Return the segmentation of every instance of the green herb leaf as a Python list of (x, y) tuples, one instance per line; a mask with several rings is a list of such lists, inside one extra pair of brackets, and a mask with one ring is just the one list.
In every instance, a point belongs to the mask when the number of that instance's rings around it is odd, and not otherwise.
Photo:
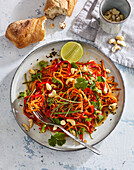
[(60, 120), (55, 118), (51, 119), (55, 124), (60, 125)]
[(36, 81), (34, 80), (39, 79), (40, 82), (41, 80), (40, 79), (42, 78), (42, 74), (39, 70), (35, 73), (37, 74), (33, 74), (31, 75), (32, 81)]
[(60, 140), (57, 140), (57, 145), (62, 146), (64, 143), (65, 145), (66, 140), (64, 139)]
[(35, 81), (37, 79), (37, 75), (35, 74), (33, 74), (31, 75), (32, 81)]
[(46, 124), (43, 124), (42, 128), (40, 132), (43, 133), (45, 132)]
[(99, 122), (103, 120), (104, 118), (104, 116), (102, 115), (98, 115), (99, 121)]
[(52, 80), (53, 83), (57, 83), (61, 84), (62, 83), (53, 77)]
[(54, 137), (58, 139), (62, 139), (65, 138), (66, 135), (64, 133), (60, 132), (56, 132), (54, 135)]
[(40, 66), (40, 70), (41, 70), (48, 65), (48, 61), (45, 61), (43, 60), (39, 62), (38, 65)]
[(57, 146), (56, 145), (56, 139), (52, 134), (50, 139), (48, 139), (48, 141), (49, 145), (53, 147)]
[(92, 119), (93, 118), (86, 118), (85, 121), (90, 122)]
[(37, 73), (37, 77), (41, 79), (42, 78), (42, 74), (39, 70)]
[(65, 144), (66, 141), (65, 138), (66, 135), (64, 133), (60, 132), (56, 132), (53, 136), (52, 134), (51, 137), (48, 141), (49, 145), (54, 147), (55, 145), (56, 147), (56, 144), (60, 146), (63, 146), (61, 145)]
[(71, 68), (75, 68), (78, 69), (78, 65), (76, 63), (72, 62), (71, 64)]
[(94, 105), (96, 111), (98, 108), (98, 106), (96, 102), (92, 101), (91, 100), (91, 104)]
[(26, 91), (24, 92), (20, 92), (18, 98), (24, 97), (24, 99), (27, 95), (26, 96)]
[(89, 83), (92, 84), (96, 83), (93, 81), (97, 80), (93, 77), (90, 77)]
[(95, 88), (96, 84), (95, 83), (91, 85), (90, 88), (92, 90)]
[(48, 106), (51, 106), (54, 102), (54, 98), (47, 98), (47, 102)]
[(105, 82), (107, 80), (102, 76), (98, 76), (98, 81), (101, 82)]
[(78, 88), (76, 89), (82, 88), (82, 90), (86, 90), (84, 89), (88, 87), (88, 81), (84, 78), (78, 78), (76, 79), (77, 83), (75, 83), (75, 88)]
[(100, 94), (102, 95), (102, 90), (101, 90), (96, 87), (92, 89), (94, 90), (92, 91), (95, 91)]

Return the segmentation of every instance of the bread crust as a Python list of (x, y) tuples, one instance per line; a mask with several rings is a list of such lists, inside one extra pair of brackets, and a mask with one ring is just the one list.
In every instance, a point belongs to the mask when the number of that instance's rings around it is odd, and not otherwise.
[[(54, 19), (54, 17), (56, 17), (58, 15), (62, 14), (70, 17), (71, 16), (77, 1), (78, 0), (47, 0), (46, 4), (45, 5), (44, 12), (47, 18)], [(49, 14), (51, 11), (52, 13), (52, 9), (53, 11), (55, 7), (56, 9), (56, 7), (64, 10), (65, 12), (66, 13), (61, 13), (54, 15), (56, 16), (51, 17)]]
[(10, 24), (7, 28), (5, 36), (13, 43), (15, 44), (17, 48), (23, 48), (29, 45), (40, 41), (44, 39), (46, 31), (45, 30), (43, 27), (43, 23), (45, 22), (46, 18), (45, 16), (37, 18), (23, 20), (17, 21)]

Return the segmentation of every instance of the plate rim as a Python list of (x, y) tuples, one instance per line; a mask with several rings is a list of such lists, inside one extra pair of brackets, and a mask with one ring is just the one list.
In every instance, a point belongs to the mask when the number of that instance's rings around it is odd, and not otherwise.
[(42, 144), (35, 139), (32, 138), (22, 127), (17, 120), (17, 118), (16, 118), (13, 106), (12, 99), (12, 95), (11, 97), (12, 92), (12, 88), (15, 76), (16, 76), (17, 72), (21, 66), (22, 64), (23, 66), (23, 64), (27, 58), (35, 52), (44, 47), (47, 46), (57, 43), (65, 42), (65, 43), (69, 41), (74, 41), (80, 43), (84, 43), (90, 46), (100, 52), (113, 64), (121, 79), (121, 80), (123, 87), (123, 97), (124, 95), (123, 101), (123, 105), (122, 109), (120, 113), (120, 115), (117, 122), (113, 127), (108, 134), (99, 141), (92, 145), (92, 146), (96, 145), (100, 143), (113, 132), (113, 131), (118, 124), (120, 120), (124, 110), (126, 100), (125, 99), (126, 96), (125, 91), (125, 87), (123, 78), (119, 70), (111, 59), (112, 58), (107, 57), (107, 55), (106, 55), (99, 49), (93, 44), (90, 43), (82, 40), (70, 39), (66, 39), (64, 40), (57, 40), (46, 43), (42, 45), (31, 51), (31, 52), (26, 55), (25, 56), (25, 57), (17, 67), (17, 68), (12, 78), (10, 85), (10, 101), (12, 112), (17, 123), (24, 133), (34, 141), (38, 143), (40, 145), (47, 148), (57, 151), (68, 152), (79, 151), (85, 149), (86, 149), (86, 147), (73, 149), (69, 148), (71, 149), (66, 150), (49, 146), (46, 146)]

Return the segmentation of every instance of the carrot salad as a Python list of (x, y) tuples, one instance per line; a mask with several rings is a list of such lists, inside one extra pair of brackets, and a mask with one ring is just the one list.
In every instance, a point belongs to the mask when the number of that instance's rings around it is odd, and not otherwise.
[(34, 123), (40, 126), (41, 132), (45, 132), (48, 129), (54, 132), (60, 132), (62, 131), (58, 128), (46, 125), (41, 122), (34, 116), (33, 111), (39, 111), (50, 119), (56, 124), (59, 124), (76, 136), (83, 140), (83, 136), (86, 131), (90, 136), (94, 132), (96, 125), (97, 127), (100, 123), (105, 120), (106, 114), (105, 110), (115, 111), (117, 107), (117, 103), (119, 95), (119, 90), (118, 85), (115, 81), (113, 76), (109, 76), (110, 70), (105, 68), (103, 60), (98, 65), (93, 59), (86, 63), (79, 62), (70, 64), (68, 61), (64, 61), (61, 59), (53, 59), (50, 65), (45, 61), (41, 60), (38, 64), (40, 67), (40, 69), (29, 69), (30, 77), (29, 81), (25, 73), (25, 82), (23, 83), (27, 85), (27, 90), (24, 92), (20, 92), (20, 96), (24, 96), (24, 105), (23, 107), (24, 113), (28, 118), (33, 119)]

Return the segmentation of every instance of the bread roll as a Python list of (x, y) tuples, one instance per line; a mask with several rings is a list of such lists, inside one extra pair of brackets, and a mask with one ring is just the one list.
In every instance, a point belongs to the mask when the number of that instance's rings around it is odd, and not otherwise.
[(44, 16), (42, 17), (36, 18), (23, 20), (17, 21), (13, 23), (10, 24), (7, 28), (5, 36), (13, 43), (15, 44), (17, 48), (23, 48), (29, 45), (40, 41), (44, 39), (46, 31), (45, 33), (45, 31), (44, 24), (45, 26), (46, 17)]
[(72, 14), (74, 8), (77, 1), (78, 0), (47, 0), (46, 4), (45, 5), (44, 12), (46, 17), (52, 19), (53, 19), (57, 16), (61, 14), (64, 15), (69, 16), (69, 18)]

